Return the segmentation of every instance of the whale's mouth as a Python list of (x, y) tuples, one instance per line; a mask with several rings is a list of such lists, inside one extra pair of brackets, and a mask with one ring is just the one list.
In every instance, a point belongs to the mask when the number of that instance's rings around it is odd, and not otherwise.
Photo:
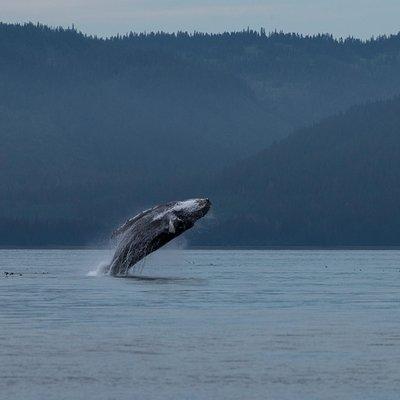
[(185, 203), (191, 203), (189, 207), (185, 208), (182, 209), (182, 211), (186, 212), (194, 217), (195, 220), (199, 219), (203, 217), (207, 214), (211, 207), (211, 201), (207, 198), (202, 198), (198, 199), (195, 199), (186, 201)]
[(212, 204), (210, 200), (207, 198), (203, 198), (205, 199), (198, 199), (199, 204), (200, 212), (199, 218), (203, 217), (207, 214), (210, 209)]
[(210, 200), (208, 198), (204, 198), (202, 199), (198, 199), (198, 200), (200, 207), (204, 208), (208, 211), (210, 209), (211, 205), (212, 205)]

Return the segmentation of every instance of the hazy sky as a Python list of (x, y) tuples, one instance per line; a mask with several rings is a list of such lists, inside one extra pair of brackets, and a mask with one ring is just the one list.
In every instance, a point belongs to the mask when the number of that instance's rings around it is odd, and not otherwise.
[(3, 22), (42, 22), (46, 24), (68, 26), (72, 24), (84, 32), (103, 36), (132, 31), (162, 30), (167, 31), (188, 30), (209, 31), (216, 32), (242, 29), (248, 26), (257, 29), (264, 26), (268, 32), (273, 29), (306, 33), (329, 32), (337, 36), (351, 35), (364, 38), (385, 33), (397, 33), (400, 29), (400, 0), (185, 0), (13, 0), (0, 0), (0, 17)]

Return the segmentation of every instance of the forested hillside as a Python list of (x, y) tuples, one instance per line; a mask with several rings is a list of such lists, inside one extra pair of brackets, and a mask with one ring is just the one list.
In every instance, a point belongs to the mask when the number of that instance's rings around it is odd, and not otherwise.
[[(248, 31), (215, 35), (203, 34), (135, 34), (107, 39), (88, 37), (74, 30), (53, 29), (38, 25), (2, 25), (0, 29), (0, 194), (0, 245), (19, 244), (83, 244), (91, 241), (100, 233), (108, 231), (113, 224), (145, 206), (185, 196), (213, 195), (207, 184), (221, 169), (255, 153), (300, 127), (368, 100), (387, 98), (400, 92), (400, 35), (363, 42), (354, 39), (336, 40), (326, 35), (303, 37), (299, 35)], [(226, 181), (229, 188), (235, 183)]]
[(214, 220), (212, 229), (208, 232), (208, 240), (214, 244), (249, 245), (313, 245), (324, 246), (347, 245), (400, 245), (400, 97), (393, 100), (357, 107), (305, 129), (301, 130), (257, 155), (225, 171), (214, 186), (213, 191), (218, 192), (214, 199), (218, 215)]

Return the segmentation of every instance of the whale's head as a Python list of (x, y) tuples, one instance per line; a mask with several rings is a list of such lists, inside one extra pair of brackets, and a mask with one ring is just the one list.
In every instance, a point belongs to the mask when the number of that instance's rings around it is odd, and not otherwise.
[(191, 220), (194, 222), (203, 217), (207, 214), (211, 206), (211, 201), (207, 198), (201, 198), (199, 199), (191, 199), (189, 200), (176, 202), (172, 207), (171, 212), (179, 218), (186, 218)]
[(196, 221), (205, 216), (208, 212), (211, 206), (211, 201), (207, 198), (201, 198), (197, 199), (192, 199), (170, 203), (169, 203), (164, 211), (154, 217), (155, 220), (162, 219), (167, 222), (167, 229), (169, 233), (178, 235), (189, 229), (194, 225)]

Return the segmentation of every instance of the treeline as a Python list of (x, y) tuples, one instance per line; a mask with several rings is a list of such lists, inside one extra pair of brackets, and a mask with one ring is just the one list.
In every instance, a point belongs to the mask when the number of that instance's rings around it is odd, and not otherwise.
[[(92, 236), (92, 230), (84, 227), (95, 225), (104, 231), (143, 207), (174, 199), (214, 194), (207, 184), (224, 168), (254, 154), (299, 128), (363, 102), (392, 97), (400, 92), (400, 36), (383, 37), (363, 42), (355, 39), (337, 40), (328, 35), (306, 36), (292, 34), (246, 31), (221, 34), (154, 33), (129, 35), (107, 39), (86, 36), (73, 29), (54, 29), (41, 25), (0, 25), (0, 225), (10, 227), (6, 220), (20, 220), (37, 225), (39, 239), (44, 226), (69, 221), (77, 227), (76, 239)], [(1, 229), (0, 244), (8, 240), (7, 229)], [(234, 187), (236, 182), (233, 176), (225, 183)], [(49, 237), (42, 235), (43, 244)], [(16, 232), (13, 241), (19, 243)]]
[(226, 171), (216, 181), (214, 190), (217, 194), (215, 200), (219, 214), (214, 221), (213, 229), (208, 232), (208, 240), (213, 244), (258, 245), (377, 246), (400, 245), (400, 97), (396, 99), (357, 107), (322, 122), (296, 132), (286, 139), (255, 156)]
[(96, 222), (91, 222), (84, 220), (66, 220), (61, 217), (58, 219), (51, 219), (47, 220), (43, 218), (38, 219), (34, 218), (4, 218), (0, 219), (0, 234), (1, 240), (0, 247), (47, 247), (72, 246), (77, 247), (84, 246), (99, 247), (109, 243), (109, 235), (100, 220)]

